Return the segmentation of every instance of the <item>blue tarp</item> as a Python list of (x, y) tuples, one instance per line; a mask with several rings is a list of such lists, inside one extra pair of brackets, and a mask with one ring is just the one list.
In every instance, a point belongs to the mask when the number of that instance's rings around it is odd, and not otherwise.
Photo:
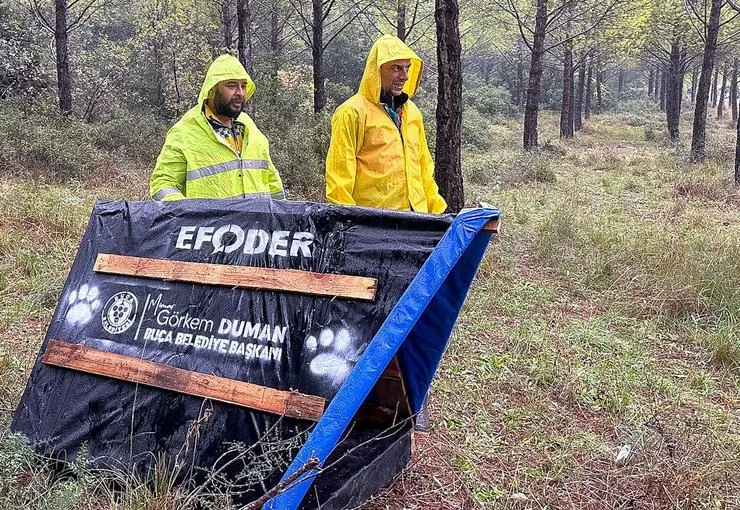
[[(446, 347), (452, 330), (492, 233), (480, 231), (487, 221), (498, 218), (500, 212), (493, 207), (465, 211), (458, 215), (379, 330), (329, 405), (323, 416), (283, 476), (284, 481), (301, 469), (312, 458), (318, 458), (322, 464), (334, 449), (367, 396), (394, 356), (398, 353), (413, 412), (419, 412)], [(315, 470), (302, 474), (293, 486), (267, 503), (265, 509), (293, 510), (298, 508), (317, 474)]]

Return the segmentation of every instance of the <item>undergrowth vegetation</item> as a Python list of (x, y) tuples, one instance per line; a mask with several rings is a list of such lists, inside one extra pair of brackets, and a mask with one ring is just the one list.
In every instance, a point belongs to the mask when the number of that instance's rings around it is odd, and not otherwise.
[[(484, 201), (502, 207), (502, 234), (489, 249), (464, 308), (429, 401), (433, 433), (418, 438), (411, 467), (367, 508), (377, 509), (480, 508), (740, 508), (740, 208), (740, 196), (730, 181), (732, 136), (730, 123), (709, 121), (710, 160), (701, 166), (688, 164), (686, 139), (674, 146), (667, 139), (660, 115), (645, 104), (624, 105), (613, 114), (592, 117), (573, 141), (556, 141), (557, 117), (544, 114), (539, 152), (520, 151), (519, 120), (499, 104), (507, 104), (499, 90), (467, 98), (463, 158), (468, 204)], [(180, 508), (183, 493), (173, 486), (127, 478), (110, 484), (110, 473), (94, 472), (80, 460), (61, 474), (38, 459), (23, 439), (8, 433), (8, 424), (24, 387), (95, 199), (102, 197), (137, 199), (147, 197), (146, 181), (167, 123), (132, 119), (97, 128), (71, 123), (39, 128), (34, 139), (22, 133), (28, 127), (5, 112), (0, 115), (0, 129), (10, 148), (0, 156), (0, 367), (0, 509), (33, 508)], [(323, 192), (322, 158), (328, 139), (328, 117), (311, 121), (305, 104), (296, 102), (293, 118), (277, 119), (270, 129), (273, 156), (292, 197), (319, 200)], [(216, 496), (202, 499), (203, 507), (229, 508)]]

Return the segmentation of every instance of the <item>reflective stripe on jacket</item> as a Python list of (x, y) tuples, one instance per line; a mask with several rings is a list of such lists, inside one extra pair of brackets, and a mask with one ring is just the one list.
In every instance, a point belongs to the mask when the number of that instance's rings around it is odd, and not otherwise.
[(222, 139), (216, 135), (202, 112), (202, 106), (211, 88), (223, 80), (243, 80), (247, 82), (245, 101), (254, 93), (255, 87), (253, 82), (237, 59), (229, 55), (222, 55), (210, 66), (199, 95), (198, 104), (188, 111), (169, 131), (150, 180), (150, 195), (156, 200), (175, 200), (185, 198), (221, 198), (262, 196), (283, 199), (284, 195), (282, 183), (269, 155), (269, 144), (266, 138), (247, 114), (241, 113), (236, 120), (245, 125), (244, 140), (241, 153), (237, 153)]
[(400, 132), (380, 102), (381, 85), (380, 66), (391, 61), (405, 59), (412, 61), (408, 79), (403, 92), (413, 97), (420, 80), (423, 64), (417, 55), (397, 37), (383, 36), (375, 43), (370, 51), (358, 93), (338, 107), (332, 118), (332, 136), (326, 163), (326, 194), (329, 201), (336, 204), (359, 205), (437, 213), (445, 212), (447, 205), (434, 180), (434, 165), (427, 143), (421, 113), (411, 100), (406, 101), (402, 111)]

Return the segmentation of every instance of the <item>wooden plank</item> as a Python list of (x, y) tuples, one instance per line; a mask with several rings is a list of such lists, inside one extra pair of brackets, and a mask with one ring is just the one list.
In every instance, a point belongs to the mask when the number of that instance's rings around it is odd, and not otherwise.
[(481, 231), (493, 233), (497, 234), (499, 233), (500, 221), (497, 217), (496, 219), (489, 220), (489, 221), (485, 223), (481, 230)]
[(105, 352), (82, 345), (55, 340), (50, 340), (43, 358), (44, 363), (139, 384), (215, 400), (270, 413), (308, 420), (318, 421), (324, 412), (325, 398), (288, 391), (282, 391), (241, 381), (186, 370), (129, 356)]
[(98, 272), (149, 278), (227, 286), (231, 287), (293, 292), (307, 294), (371, 301), (375, 299), (378, 281), (374, 278), (337, 274), (321, 273), (290, 269), (280, 269), (177, 261), (135, 257), (101, 253), (97, 257), (94, 270)]

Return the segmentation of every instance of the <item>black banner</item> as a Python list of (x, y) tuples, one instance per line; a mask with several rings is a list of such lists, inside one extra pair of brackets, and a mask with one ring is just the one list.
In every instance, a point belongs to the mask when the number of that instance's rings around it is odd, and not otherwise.
[[(267, 200), (189, 200), (176, 203), (101, 201), (96, 205), (11, 428), (29, 436), (46, 453), (71, 460), (84, 443), (91, 457), (110, 464), (147, 464), (148, 452), (163, 452), (176, 456), (191, 438), (194, 423), (200, 423), (197, 448), (190, 453), (196, 466), (209, 467), (234, 442), (250, 445), (260, 440), (268, 430), (280, 442), (296, 436), (312, 424), (239, 407), (43, 364), (41, 358), (50, 338), (198, 372), (331, 399), (451, 222), (451, 217)], [(115, 275), (93, 271), (99, 254), (228, 265), (297, 270), (377, 278), (377, 295), (373, 301)], [(284, 466), (274, 466), (277, 476)]]

